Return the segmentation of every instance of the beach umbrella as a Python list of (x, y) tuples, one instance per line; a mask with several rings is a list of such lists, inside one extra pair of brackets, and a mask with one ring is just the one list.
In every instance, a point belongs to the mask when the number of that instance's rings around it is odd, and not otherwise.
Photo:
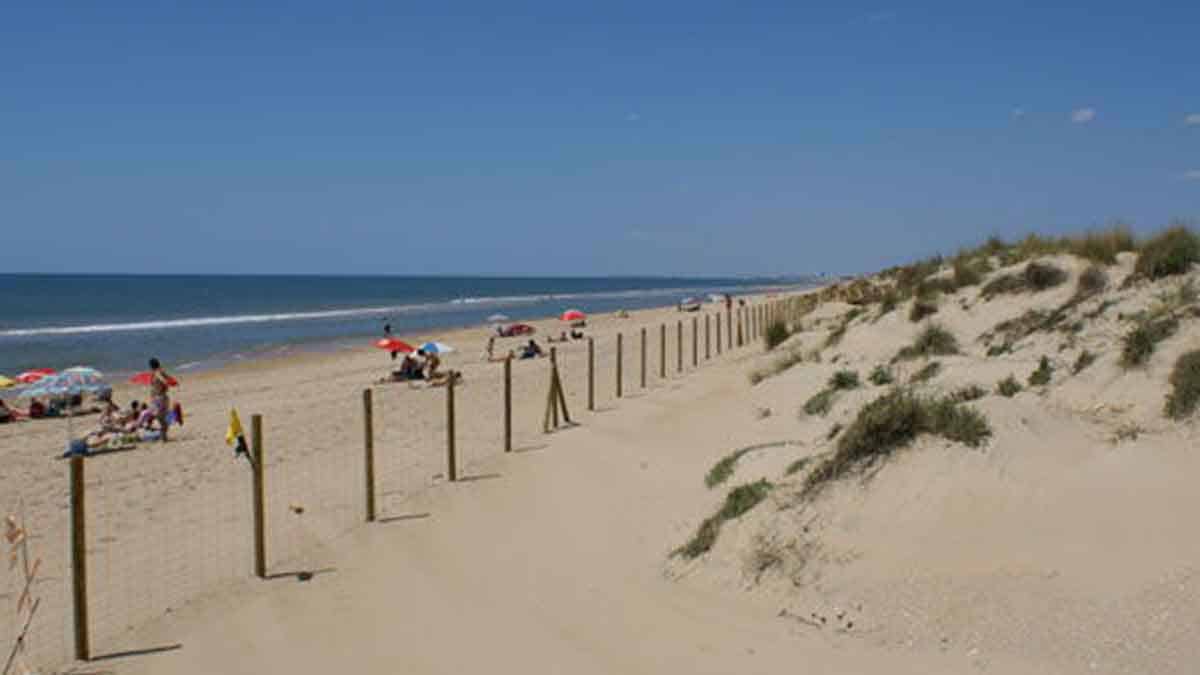
[[(129, 383), (140, 385), (149, 385), (153, 378), (153, 371), (145, 371), (136, 374), (129, 379)], [(178, 382), (174, 377), (168, 376), (167, 381), (169, 387), (178, 386)]]
[(504, 322), (509, 320), (509, 316), (502, 314), (494, 314), (486, 318), (488, 322), (495, 323)]
[[(102, 373), (92, 368), (77, 366), (63, 371), (57, 374), (45, 376), (32, 386), (21, 392), (22, 397), (56, 397), (80, 395), (84, 393), (97, 393), (105, 391), (111, 391), (111, 387), (104, 383)], [(67, 454), (74, 452), (71, 415), (67, 414)]]
[(388, 337), (390, 338), (381, 338), (374, 343), (377, 348), (390, 352), (413, 352), (415, 348), (400, 339)]
[(441, 354), (447, 353), (455, 351), (454, 348), (443, 343), (430, 341), (421, 345), (418, 349), (426, 353)]
[(586, 319), (586, 315), (581, 311), (577, 309), (568, 309), (561, 316), (561, 320), (566, 321), (581, 321)]
[(35, 369), (23, 372), (13, 378), (19, 383), (26, 384), (31, 384), (40, 380), (49, 375), (53, 375), (55, 371), (49, 368), (43, 368), (41, 369)]

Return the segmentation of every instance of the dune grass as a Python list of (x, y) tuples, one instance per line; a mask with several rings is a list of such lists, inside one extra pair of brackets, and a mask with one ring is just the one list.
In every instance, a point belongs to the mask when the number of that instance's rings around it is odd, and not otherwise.
[(1169, 379), (1172, 390), (1167, 396), (1164, 411), (1167, 417), (1177, 420), (1182, 420), (1191, 416), (1200, 404), (1200, 350), (1192, 350), (1181, 355), (1177, 360)]
[(999, 381), (996, 387), (996, 393), (1002, 396), (1010, 398), (1014, 396), (1023, 389), (1022, 385), (1018, 382), (1014, 376), (1010, 374), (1008, 377)]
[(1027, 383), (1031, 386), (1044, 386), (1049, 384), (1053, 376), (1054, 369), (1047, 356), (1043, 355), (1039, 361), (1039, 365), (1030, 375)]
[(1086, 350), (1081, 351), (1072, 367), (1072, 374), (1077, 375), (1094, 363), (1097, 357), (1095, 354), (1085, 349)]
[(1155, 280), (1169, 276), (1187, 273), (1193, 264), (1200, 262), (1200, 238), (1188, 228), (1182, 225), (1176, 225), (1147, 240), (1141, 245), (1138, 259), (1135, 266), (1135, 276), (1142, 279)]
[(805, 359), (802, 349), (798, 347), (787, 350), (764, 367), (751, 371), (748, 377), (751, 385), (756, 385), (768, 378), (783, 372), (804, 361)]
[(987, 390), (977, 384), (971, 384), (959, 388), (955, 390), (950, 394), (950, 398), (957, 402), (968, 402), (980, 399), (987, 395)]
[(1076, 302), (1080, 302), (1087, 299), (1095, 296), (1104, 291), (1108, 285), (1108, 276), (1103, 267), (1093, 264), (1086, 269), (1079, 277), (1077, 281), (1076, 292), (1074, 297)]
[(905, 388), (897, 388), (883, 395), (864, 406), (838, 439), (836, 451), (815, 468), (806, 478), (805, 491), (811, 491), (869, 464), (884, 459), (922, 434), (934, 434), (975, 447), (980, 445), (993, 433), (982, 414), (971, 408), (964, 407), (947, 398), (922, 397)]
[(846, 369), (835, 372), (831, 377), (827, 384), (828, 388), (838, 390), (845, 390), (858, 388), (861, 385), (858, 373), (855, 371)]
[(1147, 363), (1156, 349), (1158, 344), (1175, 334), (1179, 327), (1179, 320), (1172, 313), (1154, 318), (1143, 318), (1137, 321), (1136, 325), (1123, 337), (1120, 364), (1125, 369), (1137, 367)]
[(876, 366), (868, 376), (868, 380), (874, 385), (881, 386), (889, 384), (894, 381), (894, 376), (890, 368), (882, 364)]
[(954, 335), (942, 325), (932, 322), (919, 333), (912, 344), (901, 349), (893, 359), (893, 361), (911, 360), (916, 358), (945, 355), (951, 355), (960, 353), (958, 342)]
[(915, 373), (910, 378), (910, 383), (915, 384), (925, 382), (937, 376), (942, 371), (942, 364), (938, 361), (931, 361)]
[(815, 394), (806, 401), (802, 408), (806, 414), (814, 416), (823, 416), (829, 413), (832, 407), (837, 390), (826, 388)]
[(763, 335), (766, 350), (770, 351), (787, 340), (790, 335), (787, 324), (781, 320), (775, 320), (770, 323)]
[(727, 521), (738, 518), (752, 509), (765, 499), (774, 486), (764, 479), (733, 488), (727, 495), (722, 505), (715, 514), (705, 519), (689, 541), (674, 551), (674, 555), (681, 556), (687, 559), (693, 559), (709, 551), (716, 542), (722, 525)]

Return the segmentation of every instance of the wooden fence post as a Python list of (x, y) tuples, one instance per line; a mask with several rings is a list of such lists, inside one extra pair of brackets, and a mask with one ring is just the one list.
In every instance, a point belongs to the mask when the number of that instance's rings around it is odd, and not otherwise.
[(552, 346), (550, 350), (551, 366), (551, 381), (550, 394), (551, 416), (553, 428), (557, 429), (559, 425), (558, 397), (559, 393), (557, 389), (558, 383), (557, 358), (557, 348)]
[(732, 350), (734, 345), (733, 338), (733, 329), (732, 306), (731, 304), (726, 306), (726, 330), (727, 334), (726, 339), (726, 345), (727, 349)]
[(595, 411), (594, 398), (594, 338), (588, 337), (588, 359), (587, 382), (587, 391), (588, 411)]
[(457, 480), (455, 424), (455, 386), (456, 372), (449, 369), (446, 389), (447, 395), (446, 399), (447, 431), (447, 475), (448, 481), (453, 482)]
[(504, 452), (512, 452), (512, 383), (511, 378), (512, 358), (511, 354), (505, 358), (504, 371)]
[(721, 317), (719, 310), (715, 317), (716, 355), (720, 356), (722, 352), (722, 338)]
[(616, 350), (616, 398), (622, 398), (623, 358), (623, 334), (619, 332), (617, 335)]
[(677, 320), (677, 372), (682, 374), (683, 366), (683, 325), (681, 320)]
[(659, 362), (660, 368), (660, 378), (665, 379), (666, 377), (666, 329), (665, 324), (660, 324), (660, 358)]
[(366, 494), (366, 522), (372, 522), (376, 520), (374, 448), (373, 419), (373, 392), (369, 388), (362, 391), (364, 419), (365, 486)]
[(711, 359), (711, 315), (706, 313), (705, 316), (705, 360), (707, 361)]
[(640, 384), (642, 389), (646, 388), (646, 383), (647, 375), (646, 371), (647, 361), (646, 355), (647, 339), (646, 327), (642, 327), (640, 333)]
[(692, 318), (692, 360), (693, 368), (698, 367), (698, 318), (694, 316)]
[(266, 545), (265, 502), (265, 477), (264, 450), (261, 414), (253, 414), (251, 418), (251, 450), (253, 457), (252, 490), (254, 526), (255, 574), (260, 578), (266, 578)]
[(70, 460), (70, 488), (72, 572), (73, 588), (75, 655), (76, 659), (86, 661), (90, 659), (90, 643), (88, 611), (86, 540), (86, 509), (84, 463), (85, 459), (82, 455), (73, 455)]

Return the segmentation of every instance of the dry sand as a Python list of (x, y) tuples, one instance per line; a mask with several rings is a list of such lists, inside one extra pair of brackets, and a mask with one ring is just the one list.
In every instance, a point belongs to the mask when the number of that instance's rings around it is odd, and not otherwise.
[[(598, 413), (583, 411), (584, 350), (573, 344), (563, 360), (572, 411), (583, 425), (543, 437), (539, 429), (546, 363), (518, 363), (518, 453), (499, 454), (498, 370), (478, 362), (482, 332), (449, 337), (464, 349), (450, 365), (467, 373), (459, 409), (465, 482), (442, 481), (441, 393), (377, 387), (382, 523), (361, 528), (360, 390), (380, 369), (380, 355), (362, 351), (235, 368), (187, 382), (181, 393), (192, 414), (184, 441), (107, 459), (98, 491), (111, 495), (94, 558), (106, 561), (108, 618), (101, 652), (179, 647), (105, 660), (99, 667), (121, 673), (511, 673), (813, 672), (826, 673), (1195, 673), (1200, 662), (1200, 541), (1190, 520), (1200, 509), (1196, 426), (1162, 419), (1167, 374), (1177, 355), (1200, 343), (1200, 321), (1190, 317), (1144, 368), (1126, 372), (1115, 365), (1126, 314), (1146, 307), (1182, 280), (1107, 292), (1114, 304), (1074, 336), (1038, 332), (1015, 343), (1012, 353), (988, 358), (978, 335), (1032, 308), (1052, 309), (1071, 295), (1081, 263), (1062, 257), (1072, 282), (1051, 291), (981, 300), (975, 287), (944, 299), (936, 319), (957, 335), (965, 354), (940, 358), (945, 369), (922, 388), (946, 392), (974, 382), (989, 390), (1010, 372), (1023, 382), (1044, 354), (1058, 367), (1051, 385), (1006, 398), (990, 395), (971, 404), (986, 414), (995, 435), (980, 449), (925, 436), (862, 479), (843, 480), (813, 500), (798, 495), (805, 471), (785, 476), (788, 464), (832, 450), (828, 432), (884, 390), (870, 385), (840, 394), (827, 417), (804, 416), (799, 407), (838, 369), (854, 368), (863, 376), (910, 341), (921, 326), (907, 321), (907, 306), (874, 321), (874, 309), (852, 324), (839, 346), (752, 387), (746, 375), (776, 359), (755, 345), (676, 377), (672, 338), (666, 382), (657, 378), (657, 324), (680, 317), (669, 309), (598, 321)], [(220, 440), (229, 403), (267, 416), (269, 457), (279, 456), (270, 506), (273, 582), (249, 581), (243, 466), (231, 461)], [(66, 468), (45, 459), (59, 438), (48, 428), (17, 439), (5, 428), (0, 443), (6, 457), (20, 456), (43, 519), (54, 525)], [(761, 478), (776, 484), (767, 501), (724, 528), (712, 552), (690, 562), (670, 556), (734, 486)], [(637, 388), (637, 337), (626, 339), (626, 399), (613, 398), (612, 334), (616, 326), (651, 326), (650, 389)], [(849, 306), (827, 302), (781, 350), (818, 348)], [(713, 463), (737, 448), (770, 444), (741, 458), (729, 483), (710, 491), (702, 479)], [(1096, 364), (1075, 376), (1069, 367), (1083, 348), (1100, 354)], [(1126, 255), (1110, 273), (1116, 286), (1133, 265)], [(901, 381), (925, 364), (919, 360), (896, 367)], [(128, 563), (121, 542), (146, 556)], [(139, 538), (120, 526), (122, 516), (134, 520)], [(288, 573), (316, 570), (306, 583)]]

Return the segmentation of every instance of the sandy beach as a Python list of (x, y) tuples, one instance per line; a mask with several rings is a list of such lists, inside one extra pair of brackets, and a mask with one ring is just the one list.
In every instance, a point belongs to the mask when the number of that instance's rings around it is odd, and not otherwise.
[[(299, 352), (230, 365), (182, 378), (175, 395), (185, 409), (185, 424), (167, 444), (141, 443), (132, 451), (96, 455), (87, 461), (89, 570), (93, 641), (99, 654), (126, 649), (129, 632), (191, 601), (247, 579), (252, 569), (249, 468), (224, 442), (230, 408), (237, 408), (248, 430), (251, 414), (262, 414), (268, 471), (267, 500), (270, 572), (321, 566), (312, 560), (327, 557), (332, 542), (364, 521), (362, 391), (373, 389), (378, 515), (383, 520), (420, 511), (413, 500), (446, 480), (446, 389), (398, 383), (375, 384), (393, 365), (386, 353), (366, 345), (328, 353)], [(23, 502), (37, 555), (43, 559), (40, 587), (45, 595), (29, 646), (32, 662), (55, 664), (72, 654), (69, 604), (68, 465), (59, 458), (67, 432), (66, 421), (53, 418), (0, 426), (4, 507), (14, 513)], [(648, 388), (676, 387), (679, 378), (691, 372), (691, 315), (670, 308), (629, 312), (626, 319), (610, 314), (589, 317), (587, 332), (595, 341), (595, 405), (600, 412), (615, 407), (615, 335), (624, 332), (625, 392), (640, 390), (640, 329), (647, 328)], [(399, 335), (412, 343), (436, 338), (455, 347), (442, 364), (464, 374), (456, 389), (457, 465), (466, 485), (492, 478), (482, 464), (503, 451), (503, 363), (486, 362), (483, 355), (492, 327), (484, 326), (436, 335)], [(516, 451), (542, 450), (548, 442), (541, 427), (549, 381), (550, 358), (513, 361), (513, 441)], [(569, 408), (576, 419), (586, 413), (586, 340), (548, 344), (564, 328), (557, 319), (533, 322), (542, 348), (556, 347)], [(113, 397), (122, 405), (146, 395), (144, 388), (117, 384)], [(658, 378), (661, 326), (667, 325), (667, 380)], [(684, 321), (684, 374), (677, 373), (677, 321)], [(520, 337), (496, 339), (497, 355), (524, 343)], [(95, 426), (95, 415), (72, 419), (75, 433)], [(14, 616), (0, 613), (0, 635), (15, 632)], [(716, 358), (715, 304), (704, 307), (713, 321), (710, 354)], [(17, 597), (16, 576), (6, 578), (4, 601)], [(704, 358), (703, 320), (698, 323), (698, 357)]]
[[(393, 672), (770, 673), (804, 667), (830, 673), (1191, 673), (1200, 659), (1200, 548), (1187, 515), (1200, 510), (1194, 421), (1164, 418), (1173, 366), (1200, 339), (1194, 270), (1152, 281), (1134, 279), (1136, 255), (1123, 252), (1099, 273), (1071, 254), (993, 260), (986, 274), (954, 286), (951, 266), (938, 261), (921, 273), (947, 290), (890, 304), (880, 295), (903, 271), (813, 291), (780, 344), (768, 352), (761, 340), (705, 360), (704, 317), (668, 308), (589, 320), (597, 355), (595, 412), (586, 411), (586, 342), (568, 343), (558, 353), (574, 426), (542, 434), (549, 360), (514, 362), (514, 453), (501, 452), (502, 365), (482, 361), (487, 328), (438, 337), (461, 348), (446, 363), (465, 374), (456, 402), (460, 481), (446, 482), (445, 390), (374, 385), (379, 523), (364, 525), (362, 390), (388, 367), (387, 356), (367, 348), (233, 366), (186, 381), (179, 393), (190, 414), (178, 442), (87, 460), (93, 644), (104, 668), (123, 673)], [(21, 486), (46, 564), (47, 617), (30, 646), (50, 662), (71, 650), (65, 591), (65, 464), (52, 459), (62, 425), (41, 423), (3, 429), (5, 456), (23, 472), (5, 483)], [(263, 415), (268, 473), (268, 580), (252, 579), (248, 468), (222, 443), (228, 406)], [(817, 474), (856, 437), (874, 432), (870, 453), (887, 444), (888, 425), (864, 433), (882, 402), (901, 394), (927, 403), (951, 396), (938, 414), (960, 427), (920, 429), (884, 456), (852, 463), (816, 491)], [(1131, 334), (1164, 319), (1174, 323), (1129, 365)], [(616, 334), (623, 334), (625, 397), (616, 398)], [(648, 328), (648, 387), (641, 388), (640, 329)], [(666, 326), (666, 378), (659, 377), (660, 326)], [(683, 369), (678, 368), (676, 321), (683, 321)], [(943, 343), (914, 352), (932, 330)], [(697, 319), (696, 367), (692, 367), (692, 318)], [(1032, 270), (1053, 280), (1028, 287)], [(936, 303), (931, 317), (918, 315), (919, 303)]]

